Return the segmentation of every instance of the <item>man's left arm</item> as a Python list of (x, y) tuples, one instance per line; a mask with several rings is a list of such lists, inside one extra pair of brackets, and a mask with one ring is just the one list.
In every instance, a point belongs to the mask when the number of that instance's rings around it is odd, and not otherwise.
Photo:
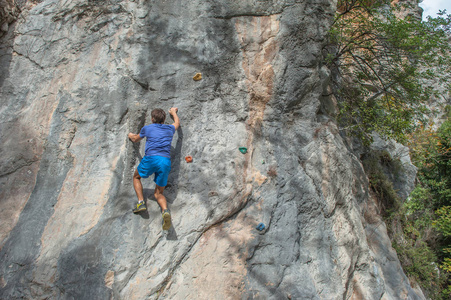
[(139, 134), (136, 134), (130, 133), (129, 132), (128, 137), (131, 141), (135, 143), (138, 142), (143, 139)]

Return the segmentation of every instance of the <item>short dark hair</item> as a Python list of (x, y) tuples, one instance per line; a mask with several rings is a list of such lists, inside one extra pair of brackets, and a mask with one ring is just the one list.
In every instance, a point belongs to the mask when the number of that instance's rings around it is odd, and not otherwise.
[(157, 109), (152, 110), (151, 115), (153, 124), (154, 123), (164, 123), (166, 116), (166, 114), (164, 110), (159, 108), (155, 108)]

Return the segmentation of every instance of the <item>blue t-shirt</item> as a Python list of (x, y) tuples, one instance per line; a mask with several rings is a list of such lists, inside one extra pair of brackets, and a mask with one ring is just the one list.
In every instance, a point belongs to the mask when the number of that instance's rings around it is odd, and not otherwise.
[(145, 154), (147, 156), (161, 156), (170, 158), (171, 144), (173, 136), (175, 132), (175, 127), (172, 125), (153, 123), (154, 124), (147, 125), (142, 128), (139, 135), (142, 138), (146, 137)]

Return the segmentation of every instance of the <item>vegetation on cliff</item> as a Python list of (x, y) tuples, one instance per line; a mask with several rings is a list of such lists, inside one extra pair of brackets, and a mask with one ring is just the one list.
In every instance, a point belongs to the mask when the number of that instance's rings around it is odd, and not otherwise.
[(436, 18), (430, 18), (426, 21), (420, 21), (419, 16), (411, 15), (400, 18), (409, 8), (404, 5), (391, 5), (384, 0), (340, 0), (338, 4), (337, 14), (329, 35), (329, 44), (324, 50), (326, 63), (337, 73), (332, 79), (340, 109), (339, 118), (340, 123), (347, 132), (357, 136), (366, 144), (372, 143), (372, 133), (376, 132), (386, 138), (392, 138), (400, 142), (405, 143), (409, 134), (413, 132), (418, 125), (427, 122), (428, 109), (425, 104), (434, 95), (438, 95), (440, 91), (432, 87), (433, 82), (442, 87), (449, 84), (451, 60), (449, 55), (451, 48), (448, 39), (451, 29), (451, 15), (442, 14)]
[(443, 123), (437, 131), (427, 128), (420, 128), (412, 135), (411, 144), (413, 162), (418, 168), (418, 182), (415, 189), (398, 213), (392, 217), (402, 222), (403, 234), (394, 237), (394, 245), (397, 250), (406, 271), (417, 280), (430, 292), (433, 299), (446, 299), (451, 296), (450, 276), (451, 272), (451, 120), (448, 116), (448, 120)]
[(449, 97), (451, 66), (449, 37), (451, 32), (451, 16), (442, 11), (437, 18), (429, 18), (423, 22), (414, 8), (407, 5), (395, 5), (383, 0), (339, 0), (337, 8), (337, 13), (329, 35), (329, 44), (324, 50), (326, 62), (334, 72), (333, 85), (339, 108), (338, 122), (345, 133), (356, 136), (365, 145), (371, 144), (374, 132), (387, 139), (393, 139), (409, 146), (412, 150), (412, 162), (418, 167), (417, 184), (409, 199), (403, 203), (398, 197), (390, 180), (386, 175), (387, 171), (396, 173), (403, 167), (386, 153), (370, 152), (361, 158), (370, 181), (370, 187), (380, 202), (382, 212), (386, 218), (393, 243), (405, 271), (411, 280), (416, 281), (425, 291), (428, 297), (435, 299), (450, 298), (451, 249), (451, 122), (448, 118), (436, 132), (430, 124), (431, 116), (428, 101), (434, 97)]

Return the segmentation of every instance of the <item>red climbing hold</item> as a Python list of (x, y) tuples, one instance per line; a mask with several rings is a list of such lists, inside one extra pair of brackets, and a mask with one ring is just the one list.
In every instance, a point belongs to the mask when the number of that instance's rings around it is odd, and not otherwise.
[(188, 155), (190, 156), (186, 156), (185, 159), (187, 163), (191, 163), (193, 160), (192, 156)]

